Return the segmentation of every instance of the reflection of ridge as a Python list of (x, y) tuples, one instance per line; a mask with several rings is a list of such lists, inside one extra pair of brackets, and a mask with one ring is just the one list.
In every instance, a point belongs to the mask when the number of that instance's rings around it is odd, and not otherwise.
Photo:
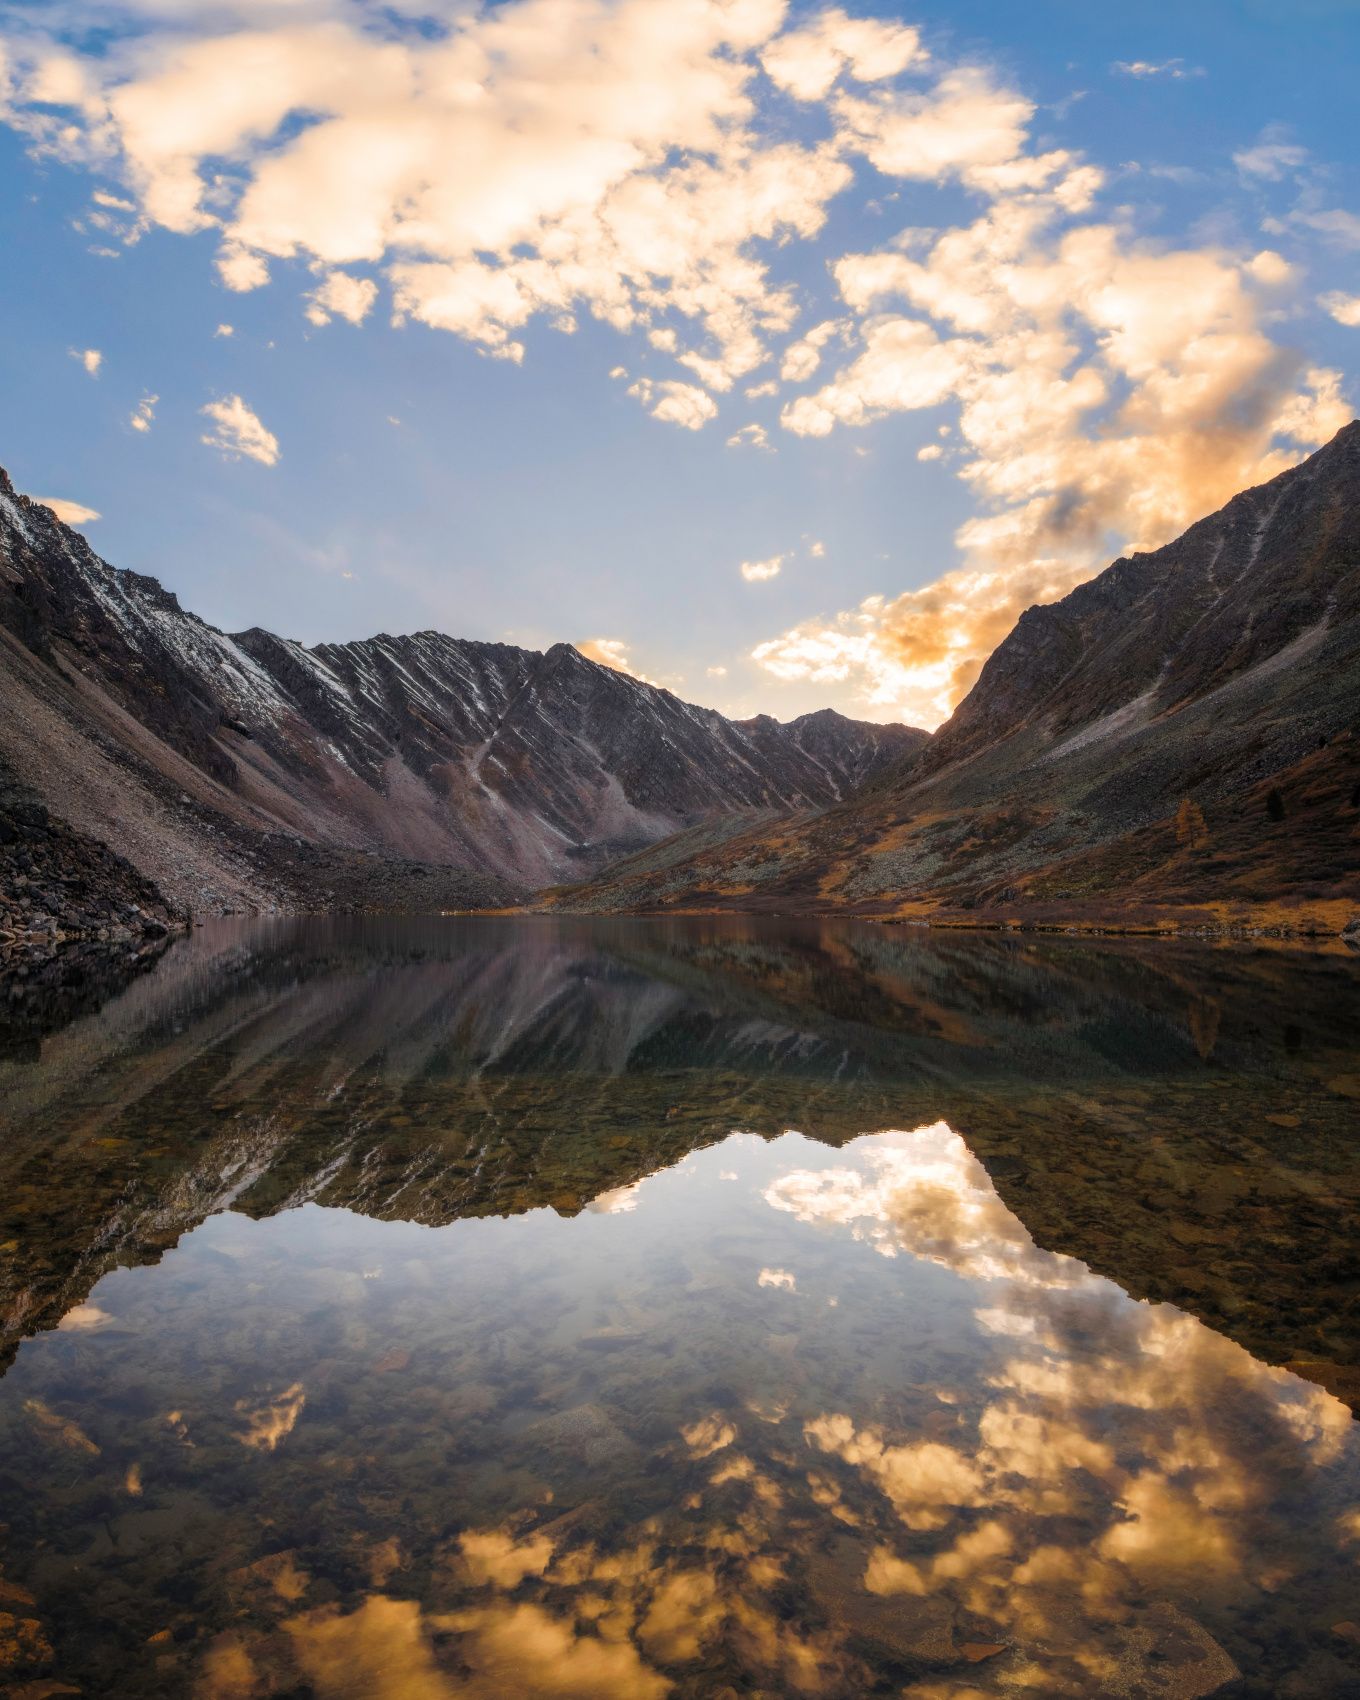
[[(1340, 1140), (1350, 1104), (1325, 1083), (1350, 1076), (1357, 995), (1348, 965), (1258, 952), (1115, 948), (981, 936), (936, 939), (878, 928), (717, 921), (583, 924), (539, 921), (291, 923), (195, 936), (103, 1013), (48, 1040), (42, 1069), (0, 1068), (0, 1094), (16, 1130), (0, 1151), (0, 1305), (6, 1345), (50, 1323), (112, 1263), (154, 1259), (186, 1229), (226, 1203), (258, 1217), (308, 1200), (432, 1224), (548, 1206), (570, 1214), (742, 1126), (769, 1136), (792, 1126), (833, 1145), (868, 1129), (947, 1117), (989, 1166), (1007, 1201), (1046, 1245), (1075, 1251), (1135, 1292), (1179, 1302), (1272, 1360), (1293, 1362), (1343, 1392), (1341, 1367), (1356, 1363), (1352, 1295), (1333, 1217), (1356, 1187)], [(1263, 1281), (1258, 1246), (1276, 1248)]]

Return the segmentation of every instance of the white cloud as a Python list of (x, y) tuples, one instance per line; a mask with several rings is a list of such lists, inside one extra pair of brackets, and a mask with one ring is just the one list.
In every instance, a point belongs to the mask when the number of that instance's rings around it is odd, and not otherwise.
[(673, 380), (654, 381), (644, 378), (632, 383), (627, 393), (638, 398), (655, 418), (693, 430), (699, 430), (717, 415), (717, 405), (706, 391), (693, 385)]
[(102, 351), (93, 348), (83, 349), (72, 348), (68, 350), (69, 356), (81, 364), (89, 376), (94, 377), (98, 376), (103, 360)]
[(216, 448), (229, 458), (248, 457), (272, 468), (278, 462), (280, 455), (278, 440), (265, 426), (239, 395), (234, 394), (205, 405), (200, 412), (212, 421), (214, 428), (199, 439), (207, 446)]
[(725, 678), (728, 674), (728, 668), (723, 665), (709, 666), (706, 670), (706, 675), (711, 678)]
[(133, 429), (141, 433), (148, 433), (155, 418), (155, 408), (159, 400), (158, 395), (147, 393), (142, 398), (129, 419), (129, 423)]
[(1277, 181), (1304, 167), (1308, 161), (1308, 149), (1288, 140), (1288, 133), (1282, 126), (1273, 125), (1267, 127), (1254, 144), (1233, 154), (1234, 163), (1245, 177)]
[(357, 277), (342, 271), (333, 271), (328, 274), (321, 285), (309, 295), (306, 316), (314, 325), (326, 325), (334, 315), (356, 325), (362, 322), (376, 301), (379, 286), (371, 279)]
[(959, 178), (971, 187), (987, 190), (1001, 174), (1023, 179), (1032, 187), (1045, 180), (1068, 161), (1066, 153), (1029, 158), (1020, 172), (1015, 169), (1024, 156), (1027, 126), (1035, 110), (1032, 101), (997, 84), (986, 70), (976, 67), (963, 67), (946, 72), (932, 88), (923, 92), (888, 91), (865, 97), (839, 96), (835, 109), (872, 164), (886, 175), (935, 182)]
[(263, 257), (234, 242), (227, 242), (219, 252), (215, 263), (223, 285), (232, 292), (244, 293), (265, 286), (269, 280), (268, 263)]
[[(797, 313), (793, 292), (772, 282), (763, 245), (814, 236), (853, 174), (836, 137), (801, 144), (760, 109), (760, 59), (784, 23), (785, 0), (512, 0), (494, 8), (457, 10), (441, 30), (403, 30), (383, 11), (264, 8), (243, 19), (209, 7), (171, 27), (113, 5), (136, 45), (83, 57), (33, 31), (12, 40), (11, 96), (4, 113), (39, 150), (119, 176), (142, 219), (182, 233), (217, 229), (221, 283), (238, 292), (265, 286), (273, 260), (302, 259), (330, 273), (359, 264), (381, 268), (392, 287), (396, 315), (443, 328), (513, 360), (522, 354), (520, 332), (537, 317), (568, 331), (583, 310), (623, 330), (657, 331), (706, 389), (724, 389), (759, 362)], [(862, 88), (894, 74), (916, 54), (914, 31), (822, 13), (809, 25), (822, 50)], [(371, 291), (351, 281), (344, 296), (312, 293), (308, 309), (358, 318)]]
[(917, 461), (928, 462), (940, 459), (944, 451), (939, 443), (925, 445), (917, 451)]
[(1202, 67), (1187, 67), (1180, 57), (1158, 62), (1142, 60), (1126, 61), (1116, 61), (1111, 67), (1112, 73), (1139, 79), (1157, 79), (1180, 80), (1203, 77), (1206, 73)]
[(803, 337), (786, 348), (781, 364), (780, 377), (783, 382), (803, 382), (812, 377), (819, 366), (823, 347), (842, 327), (842, 321), (832, 319), (821, 323), (806, 332)]
[(101, 513), (83, 504), (65, 499), (49, 497), (39, 497), (35, 499), (51, 510), (58, 520), (70, 526), (79, 526), (94, 522), (101, 518)]
[(213, 334), (215, 338), (231, 338), (235, 333), (234, 326), (228, 323), (223, 322), (218, 324)]
[(1336, 208), (1316, 210), (1300, 209), (1291, 214), (1291, 222), (1315, 231), (1337, 246), (1349, 249), (1360, 249), (1360, 215), (1345, 209)]
[(823, 558), (826, 552), (825, 543), (819, 540), (815, 540), (809, 543), (808, 554), (813, 558)]
[(745, 581), (753, 583), (767, 582), (778, 576), (781, 571), (786, 555), (780, 554), (763, 560), (753, 561), (743, 561), (740, 566), (740, 575)]
[(808, 102), (823, 99), (842, 74), (858, 82), (875, 82), (896, 76), (925, 57), (916, 28), (869, 19), (852, 19), (838, 6), (812, 15), (805, 27), (786, 32), (763, 51), (760, 62), (774, 83), (797, 100)]
[(1341, 292), (1333, 292), (1320, 297), (1319, 304), (1339, 323), (1347, 327), (1360, 328), (1360, 295), (1347, 295)]
[(915, 319), (885, 319), (867, 328), (864, 352), (833, 381), (814, 394), (799, 398), (786, 407), (781, 417), (785, 427), (801, 436), (826, 436), (839, 424), (862, 425), (893, 411), (932, 407), (954, 395), (966, 370), (967, 345), (957, 341), (939, 339), (928, 324)]
[(766, 428), (758, 423), (749, 423), (739, 429), (726, 439), (726, 446), (731, 447), (751, 446), (760, 449), (773, 451)]
[(1298, 272), (1277, 251), (1267, 249), (1259, 252), (1246, 262), (1245, 270), (1260, 284), (1268, 288), (1282, 288), (1296, 281)]
[(779, 383), (774, 380), (767, 380), (744, 388), (744, 393), (748, 399), (758, 399), (772, 396), (778, 393)]

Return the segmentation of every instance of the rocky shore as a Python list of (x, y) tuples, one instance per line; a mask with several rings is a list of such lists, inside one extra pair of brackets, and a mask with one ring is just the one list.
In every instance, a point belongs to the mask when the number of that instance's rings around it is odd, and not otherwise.
[(26, 982), (49, 977), (54, 963), (76, 968), (86, 958), (134, 957), (159, 950), (173, 932), (184, 930), (188, 917), (168, 903), (156, 886), (112, 850), (53, 816), (30, 789), (0, 768), (0, 977), (10, 989), (11, 999), (23, 994)]

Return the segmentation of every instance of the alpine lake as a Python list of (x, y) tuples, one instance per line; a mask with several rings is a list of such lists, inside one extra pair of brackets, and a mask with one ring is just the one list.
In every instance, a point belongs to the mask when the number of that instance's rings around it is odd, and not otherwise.
[(1360, 1694), (1360, 954), (1253, 942), (1140, 941), (729, 919), (586, 921), (476, 917), (219, 923), (198, 929), (104, 1003), (11, 1031), (0, 1056), (0, 1696), (25, 1700), (769, 1700), (805, 1696), (1322, 1700)]

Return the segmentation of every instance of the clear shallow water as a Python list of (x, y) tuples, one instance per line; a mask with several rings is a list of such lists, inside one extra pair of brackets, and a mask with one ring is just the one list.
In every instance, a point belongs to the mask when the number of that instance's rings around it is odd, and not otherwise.
[(11, 1122), (0, 1164), (0, 1288), (13, 1359), (0, 1388), (0, 1679), (16, 1693), (443, 1700), (446, 1696), (1003, 1695), (1350, 1695), (1360, 1690), (1360, 1456), (1345, 1393), (1354, 1356), (1354, 969), (1345, 959), (904, 937), (877, 928), (364, 924), (211, 934), (0, 1080)]

